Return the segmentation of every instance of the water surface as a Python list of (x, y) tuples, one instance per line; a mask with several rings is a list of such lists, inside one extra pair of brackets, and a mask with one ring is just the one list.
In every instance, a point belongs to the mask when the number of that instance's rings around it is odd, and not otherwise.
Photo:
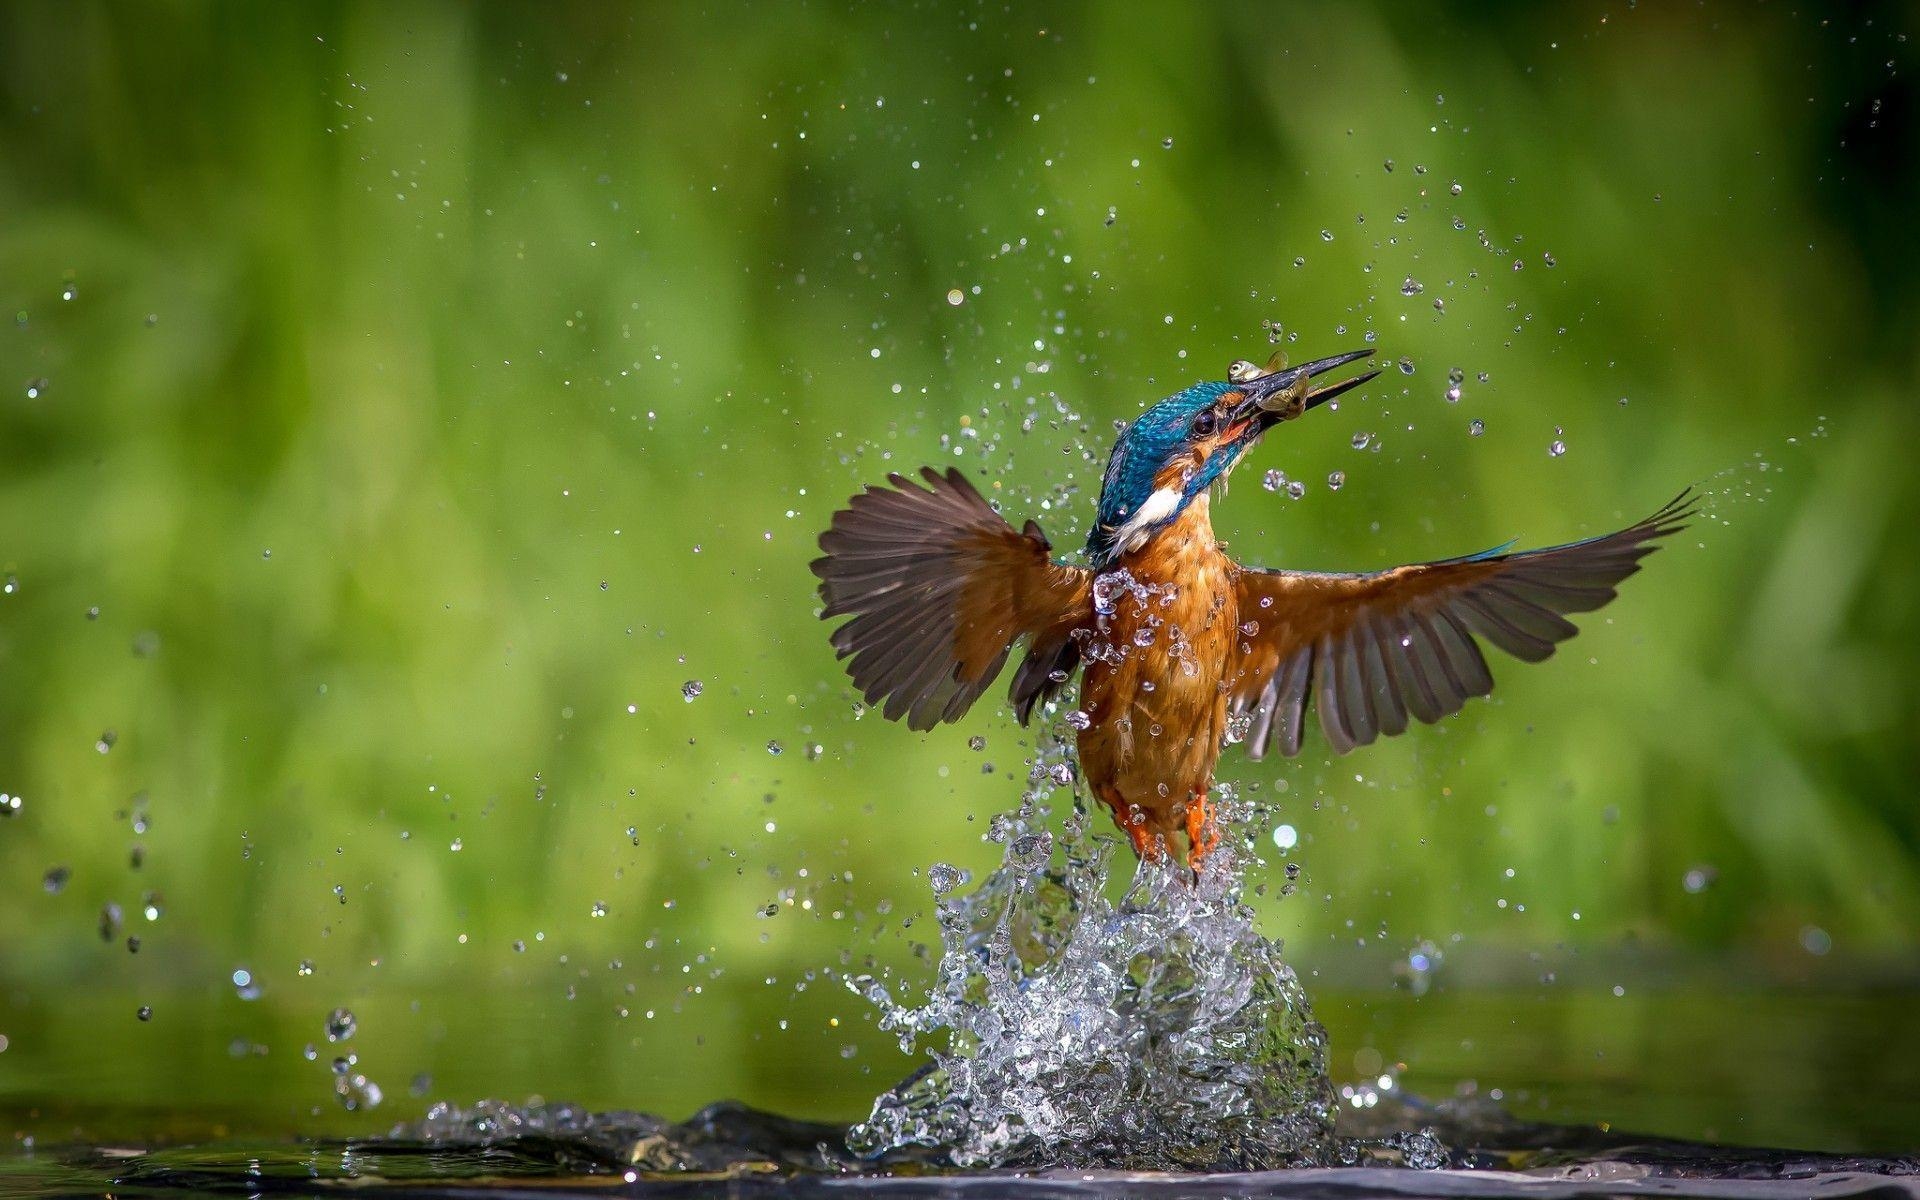
[[(467, 1110), (444, 1109), (431, 1119), (377, 1139), (145, 1148), (137, 1146), (48, 1148), (0, 1161), (0, 1194), (39, 1198), (108, 1194), (119, 1197), (373, 1192), (395, 1196), (623, 1195), (643, 1197), (1002, 1196), (1280, 1197), (1685, 1195), (1707, 1197), (1920, 1196), (1920, 1158), (1768, 1151), (1517, 1122), (1484, 1104), (1433, 1106), (1398, 1100), (1343, 1124), (1344, 1161), (1303, 1169), (1209, 1173), (1129, 1172), (1030, 1164), (1020, 1169), (959, 1173), (933, 1155), (898, 1156), (886, 1164), (861, 1163), (846, 1156), (844, 1127), (786, 1119), (733, 1104), (715, 1104), (677, 1125), (640, 1113), (593, 1114), (572, 1106), (479, 1105)], [(1412, 1169), (1393, 1147), (1396, 1131), (1429, 1130), (1449, 1145), (1441, 1160), (1425, 1169)]]

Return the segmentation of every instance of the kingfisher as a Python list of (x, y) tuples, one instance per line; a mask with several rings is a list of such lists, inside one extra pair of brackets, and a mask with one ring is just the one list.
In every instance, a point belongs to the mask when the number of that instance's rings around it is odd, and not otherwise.
[(1146, 861), (1169, 857), (1184, 834), (1187, 863), (1197, 872), (1221, 837), (1209, 799), (1222, 750), (1237, 741), (1251, 759), (1301, 753), (1311, 707), (1328, 746), (1339, 754), (1452, 714), (1494, 686), (1482, 641), (1524, 662), (1542, 661), (1578, 631), (1567, 615), (1595, 611), (1693, 511), (1688, 491), (1640, 522), (1609, 534), (1526, 552), (1494, 550), (1360, 574), (1249, 567), (1229, 557), (1210, 524), (1210, 504), (1234, 467), (1268, 431), (1368, 382), (1377, 369), (1319, 387), (1323, 374), (1372, 355), (1367, 348), (1287, 368), (1279, 354), (1264, 367), (1238, 360), (1223, 381), (1199, 382), (1151, 406), (1120, 433), (1107, 463), (1082, 565), (1058, 559), (1037, 522), (1014, 529), (958, 469), (923, 468), (918, 482), (896, 472), (852, 497), (819, 539), (822, 556), (812, 562), (828, 621), (850, 618), (833, 630), (830, 641), (867, 703), (920, 732), (961, 718), (1000, 674), (1016, 644), (1026, 647), (1009, 688), (1011, 706), (1024, 726), (1079, 673), (1078, 708), (1069, 713), (1082, 780)]

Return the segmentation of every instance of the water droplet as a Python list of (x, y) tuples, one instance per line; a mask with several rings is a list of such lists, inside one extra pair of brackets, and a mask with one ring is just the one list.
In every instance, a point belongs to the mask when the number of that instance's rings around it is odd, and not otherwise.
[(22, 810), (23, 803), (22, 798), (16, 795), (0, 792), (0, 817), (10, 818)]
[(357, 1031), (357, 1019), (351, 1011), (342, 1006), (331, 1011), (326, 1019), (325, 1028), (327, 1041), (331, 1043), (341, 1042), (351, 1039)]
[(1289, 497), (1296, 500), (1300, 499), (1306, 494), (1306, 486), (1302, 481), (1293, 480), (1286, 483), (1286, 491)]
[(1709, 865), (1696, 865), (1688, 869), (1683, 876), (1683, 889), (1690, 894), (1699, 894), (1707, 890), (1717, 882), (1718, 874), (1717, 868)]
[(103, 755), (107, 754), (117, 742), (117, 734), (112, 728), (104, 731), (96, 740), (95, 747), (96, 752)]
[(1485, 430), (1485, 426), (1483, 421), (1479, 419), (1473, 419), (1469, 421), (1468, 430), (1471, 437), (1481, 437)]
[(766, 744), (766, 749), (769, 754), (777, 756), (783, 753), (784, 747), (782, 743), (776, 739), (770, 739)]
[(1420, 295), (1424, 290), (1424, 286), (1410, 275), (1405, 278), (1401, 288), (1401, 294), (1410, 297)]
[(1162, 144), (1163, 149), (1171, 150), (1174, 145), (1174, 139), (1171, 137), (1167, 137), (1163, 139)]
[(1373, 433), (1362, 431), (1352, 435), (1351, 442), (1352, 447), (1357, 450), (1366, 449), (1373, 439)]
[(987, 744), (985, 737), (980, 735), (974, 735), (969, 738), (968, 743), (970, 749), (976, 752), (984, 751)]
[(64, 890), (69, 881), (71, 873), (69, 868), (65, 866), (56, 866), (46, 871), (43, 877), (43, 889), (50, 894), (58, 894)]
[(928, 879), (935, 896), (943, 896), (953, 891), (964, 880), (964, 871), (945, 863), (936, 863), (928, 868)]
[(1458, 386), (1451, 386), (1445, 391), (1444, 396), (1445, 400), (1450, 403), (1458, 403), (1462, 395), (1462, 389)]
[(704, 690), (704, 683), (697, 679), (690, 679), (683, 683), (680, 690), (684, 700), (690, 703), (701, 695)]
[(1449, 188), (1450, 194), (1457, 196), (1461, 194), (1463, 190), (1462, 186), (1457, 180), (1450, 184)]
[(1287, 481), (1283, 472), (1278, 469), (1269, 469), (1262, 475), (1262, 487), (1269, 492), (1277, 492), (1284, 487)]
[(1020, 836), (1009, 843), (1005, 858), (1006, 863), (1011, 866), (1030, 868), (1044, 865), (1050, 857), (1053, 846), (1052, 834), (1045, 830)]
[(158, 892), (148, 891), (143, 894), (142, 905), (142, 915), (150, 923), (158, 920), (164, 911), (163, 901), (161, 896)]
[(1339, 491), (1344, 485), (1346, 478), (1343, 471), (1334, 470), (1327, 476), (1327, 485), (1330, 491)]
[(1407, 375), (1411, 375), (1415, 373), (1416, 368), (1412, 358), (1403, 357), (1398, 362), (1398, 367), (1402, 374)]
[(153, 1013), (151, 1006), (141, 1005), (136, 1011), (137, 1019), (142, 1022), (147, 1022), (151, 1020)]
[(597, 900), (591, 905), (590, 914), (593, 918), (603, 918), (607, 916), (609, 911), (609, 907), (607, 902)]
[(230, 979), (238, 998), (244, 1001), (252, 1001), (258, 999), (262, 990), (249, 970), (243, 967), (234, 970), (231, 974)]
[(1566, 453), (1567, 447), (1564, 441), (1557, 439), (1550, 443), (1548, 450), (1549, 457), (1561, 457)]
[(313, 975), (315, 968), (313, 962), (308, 959), (302, 959), (299, 963), (297, 969), (298, 975), (302, 977), (309, 977)]
[(27, 382), (25, 386), (25, 394), (27, 399), (38, 399), (46, 392), (50, 382), (44, 378), (37, 378)]
[(1075, 709), (1065, 714), (1065, 723), (1076, 730), (1085, 730), (1091, 726), (1091, 716), (1083, 710)]
[(350, 1075), (341, 1074), (336, 1078), (335, 1087), (336, 1096), (343, 1108), (350, 1112), (378, 1107), (384, 1098), (380, 1086), (362, 1074), (355, 1073)]

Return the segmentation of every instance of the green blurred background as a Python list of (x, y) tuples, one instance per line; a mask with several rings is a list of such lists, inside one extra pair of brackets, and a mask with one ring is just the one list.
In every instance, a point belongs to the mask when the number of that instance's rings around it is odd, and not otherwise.
[[(0, 791), (21, 801), (0, 823), (0, 1130), (17, 1139), (379, 1129), (436, 1099), (536, 1095), (673, 1113), (728, 1095), (802, 1115), (849, 1118), (910, 1066), (830, 971), (874, 960), (925, 978), (926, 864), (991, 865), (985, 820), (1016, 801), (1031, 740), (996, 703), (924, 737), (858, 711), (827, 645), (805, 563), (836, 504), (889, 470), (953, 462), (1068, 549), (1082, 540), (1114, 422), (1280, 337), (1299, 358), (1371, 343), (1401, 371), (1268, 441), (1215, 516), (1237, 555), (1267, 564), (1353, 569), (1607, 530), (1700, 483), (1707, 513), (1548, 665), (1496, 662), (1497, 699), (1338, 761), (1316, 737), (1298, 763), (1228, 764), (1298, 831), (1301, 893), (1259, 902), (1316, 995), (1343, 1080), (1401, 1065), (1409, 1088), (1497, 1095), (1525, 1115), (1836, 1148), (1920, 1142), (1920, 847), (1914, 682), (1917, 116), (1913, 9), (1603, 3), (1567, 5), (713, 5), (616, 6), (7, 4), (0, 29)], [(386, 1096), (373, 1114), (339, 1109), (325, 1061), (349, 1048)], [(1422, 995), (1404, 965), (1424, 941), (1445, 957)], [(336, 1005), (359, 1014), (358, 1036), (329, 1047), (322, 1026)], [(1259, 486), (1269, 467), (1308, 484), (1301, 500)]]

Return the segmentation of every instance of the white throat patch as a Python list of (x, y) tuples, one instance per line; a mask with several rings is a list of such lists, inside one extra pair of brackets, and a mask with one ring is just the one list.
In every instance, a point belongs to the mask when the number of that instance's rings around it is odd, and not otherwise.
[(1155, 491), (1114, 531), (1113, 542), (1120, 552), (1132, 552), (1143, 544), (1155, 526), (1174, 515), (1180, 509), (1183, 493), (1180, 489), (1162, 488)]

